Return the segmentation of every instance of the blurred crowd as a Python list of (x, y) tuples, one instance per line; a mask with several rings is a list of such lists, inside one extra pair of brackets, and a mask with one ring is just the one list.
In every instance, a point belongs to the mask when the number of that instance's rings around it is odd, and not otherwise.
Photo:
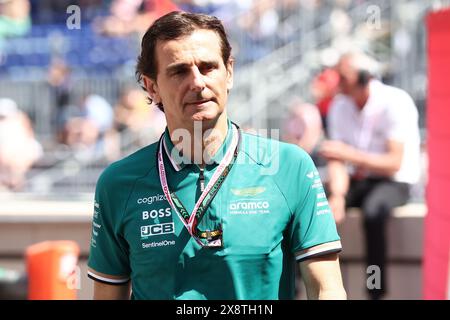
[[(54, 129), (55, 135), (53, 145), (47, 152), (60, 146), (64, 146), (67, 153), (83, 155), (93, 159), (103, 159), (107, 162), (111, 162), (123, 157), (127, 150), (141, 147), (158, 138), (165, 128), (165, 116), (158, 108), (148, 105), (147, 96), (140, 87), (124, 87), (115, 104), (112, 104), (103, 97), (94, 93), (87, 93), (79, 100), (72, 104), (73, 99), (61, 93), (60, 88), (55, 85), (54, 89), (55, 97), (59, 103), (54, 115)], [(0, 98), (0, 191), (24, 191), (27, 171), (45, 155), (43, 147), (36, 138), (30, 118), (25, 112), (21, 110), (14, 100), (7, 98)], [(48, 145), (50, 141), (44, 141)]]
[(182, 10), (216, 15), (223, 20), (227, 29), (233, 40), (233, 49), (239, 63), (245, 63), (259, 58), (271, 52), (275, 48), (299, 37), (298, 25), (318, 27), (330, 22), (329, 32), (337, 41), (345, 42), (345, 38), (353, 27), (357, 29), (361, 39), (379, 36), (385, 32), (386, 28), (379, 28), (376, 32), (367, 30), (367, 24), (352, 27), (352, 20), (349, 14), (352, 8), (368, 1), (366, 0), (260, 0), (113, 0), (105, 1), (87, 0), (0, 0), (0, 39), (27, 35), (40, 26), (54, 26), (43, 32), (50, 33), (60, 31), (59, 25), (64, 28), (69, 16), (77, 12), (68, 9), (78, 5), (81, 25), (95, 33), (103, 36), (122, 37), (135, 34), (139, 37), (157, 17), (174, 10)]
[(165, 124), (164, 114), (158, 109), (148, 105), (147, 97), (143, 90), (137, 86), (125, 86), (120, 91), (114, 104), (95, 92), (86, 92), (79, 98), (73, 96), (71, 69), (63, 61), (57, 60), (50, 67), (48, 75), (48, 81), (56, 107), (53, 116), (53, 122), (55, 130), (56, 141), (67, 146), (73, 150), (85, 150), (106, 155), (109, 161), (115, 160), (122, 156), (121, 149), (124, 143), (121, 139), (123, 135), (127, 135), (129, 140), (134, 142), (138, 148), (148, 142), (142, 139), (141, 132), (150, 135), (150, 139), (156, 138), (164, 130)]
[[(350, 168), (348, 175), (358, 183), (369, 180), (371, 185), (359, 193), (370, 198), (359, 202), (365, 212), (369, 263), (383, 266), (385, 257), (379, 251), (385, 251), (384, 235), (385, 209), (408, 202), (409, 193), (396, 197), (395, 190), (382, 189), (383, 197), (370, 196), (380, 183), (384, 188), (385, 178), (373, 181), (370, 172), (381, 172), (377, 162), (395, 162), (395, 150), (384, 150), (380, 141), (375, 147), (369, 143), (361, 148), (362, 141), (398, 134), (404, 130), (396, 114), (389, 111), (379, 113), (393, 129), (372, 126), (376, 121), (367, 116), (367, 121), (351, 114), (342, 115), (349, 124), (336, 129), (336, 122), (345, 106), (354, 107), (365, 94), (363, 105), (373, 103), (374, 98), (369, 99), (369, 90), (386, 90), (381, 83), (382, 65), (367, 76), (353, 66), (346, 69), (339, 62), (340, 55), (354, 48), (355, 42), (362, 51), (373, 51), (371, 47), (377, 39), (385, 39), (390, 27), (383, 22), (376, 28), (365, 22), (355, 26), (350, 13), (351, 9), (367, 0), (85, 0), (0, 0), (0, 72), (9, 66), (13, 66), (13, 75), (23, 66), (23, 59), (14, 64), (15, 49), (8, 52), (8, 40), (29, 36), (38, 26), (49, 26), (45, 33), (64, 29), (68, 15), (67, 8), (72, 5), (79, 5), (82, 24), (88, 31), (93, 40), (139, 38), (152, 22), (165, 13), (176, 10), (213, 14), (222, 19), (231, 39), (237, 68), (262, 58), (286, 44), (305, 36), (304, 30), (318, 29), (328, 23), (325, 34), (317, 32), (317, 47), (323, 39), (329, 39), (328, 47), (317, 51), (312, 63), (315, 67), (306, 96), (293, 93), (282, 121), (281, 139), (299, 146), (311, 155), (329, 189), (329, 199), (337, 224), (342, 221), (346, 195), (333, 189), (333, 176), (326, 176), (326, 172), (333, 172), (329, 166), (338, 160)], [(32, 114), (18, 102), (4, 94), (0, 94), (0, 191), (22, 191), (26, 188), (27, 174), (53, 150), (61, 148), (69, 154), (87, 156), (94, 163), (98, 158), (109, 163), (157, 139), (166, 126), (164, 114), (155, 106), (149, 105), (146, 93), (136, 84), (123, 83), (115, 89), (115, 96), (107, 96), (91, 88), (84, 87), (81, 91), (75, 90), (76, 79), (80, 74), (97, 73), (95, 65), (76, 63), (79, 59), (72, 59), (69, 50), (64, 54), (63, 45), (52, 51), (51, 46), (38, 43), (36, 52), (48, 48), (47, 57), (37, 64), (45, 73), (45, 84), (50, 94), (52, 135), (49, 141), (39, 141), (32, 122), (39, 111), (39, 102), (29, 102), (37, 110)], [(87, 37), (83, 33), (73, 47), (73, 54), (99, 59), (100, 54), (94, 50), (104, 50), (114, 56), (126, 51), (129, 42), (119, 43), (113, 51), (113, 43), (91, 47), (91, 43), (79, 45), (78, 41), (86, 41)], [(366, 166), (351, 157), (358, 152), (374, 151), (387, 157)], [(409, 128), (409, 138), (418, 138), (415, 124)], [(105, 65), (112, 70), (125, 64), (122, 60), (117, 60), (116, 65)], [(385, 291), (372, 293), (371, 298), (377, 299), (385, 295)], [(409, 107), (412, 102), (403, 95), (400, 101)], [(245, 131), (256, 132), (256, 128), (244, 126)], [(353, 145), (349, 142), (354, 135), (359, 137)], [(417, 122), (415, 111), (407, 114)], [(0, 73), (0, 79), (9, 79)], [(386, 204), (390, 197), (394, 197), (392, 202)]]
[[(284, 140), (298, 144), (310, 153), (318, 164), (324, 164), (316, 152), (317, 147), (327, 135), (327, 115), (330, 103), (338, 91), (339, 76), (333, 68), (339, 53), (335, 48), (348, 49), (350, 37), (366, 40), (361, 44), (370, 43), (376, 37), (383, 37), (384, 27), (374, 30), (367, 30), (367, 24), (353, 27), (350, 12), (352, 8), (367, 1), (361, 0), (207, 0), (23, 0), (0, 0), (0, 71), (9, 64), (13, 66), (11, 74), (0, 74), (0, 79), (18, 75), (28, 61), (37, 61), (35, 56), (24, 56), (14, 65), (14, 54), (23, 55), (16, 47), (8, 57), (8, 40), (27, 36), (41, 26), (51, 26), (44, 31), (50, 33), (53, 29), (64, 28), (69, 13), (66, 9), (73, 4), (79, 6), (83, 28), (94, 34), (92, 41), (99, 41), (103, 38), (122, 39), (128, 35), (138, 39), (156, 17), (173, 10), (182, 10), (214, 14), (223, 20), (232, 40), (233, 52), (236, 58), (236, 67), (260, 59), (274, 50), (300, 37), (299, 30), (319, 27), (329, 22), (327, 32), (331, 39), (331, 48), (318, 53), (316, 74), (313, 78), (308, 96), (293, 98), (289, 106), (289, 116), (282, 130)], [(51, 141), (40, 141), (45, 151), (55, 146), (63, 146), (71, 152), (89, 152), (94, 155), (105, 155), (109, 162), (121, 157), (125, 146), (141, 146), (157, 136), (165, 128), (164, 115), (156, 108), (148, 106), (145, 93), (138, 87), (127, 84), (118, 86), (114, 96), (107, 96), (90, 88), (75, 90), (76, 79), (80, 74), (99, 73), (95, 66), (76, 64), (81, 59), (72, 59), (74, 54), (99, 60), (98, 48), (115, 56), (128, 49), (128, 43), (119, 43), (114, 50), (110, 43), (93, 46), (89, 43), (83, 47), (77, 42), (87, 38), (85, 33), (72, 42), (75, 51), (64, 54), (64, 42), (59, 43), (54, 50), (51, 45), (29, 45), (27, 55), (34, 46), (41, 51), (48, 49), (48, 55), (39, 66), (45, 71), (46, 81), (51, 97)], [(16, 109), (28, 120), (22, 122), (23, 129), (33, 135), (32, 124), (39, 111), (32, 101), (26, 106), (16, 105)], [(46, 154), (41, 148), (19, 171), (24, 172)], [(22, 184), (18, 182), (9, 182), (9, 188), (18, 189)], [(131, 54), (131, 65), (134, 70), (135, 55)], [(113, 70), (116, 66), (106, 64), (106, 68)], [(0, 98), (11, 98), (3, 92)], [(74, 32), (64, 35), (69, 37), (78, 34)], [(120, 67), (124, 66), (124, 62), (117, 60)], [(8, 139), (0, 137), (2, 144)], [(7, 54), (2, 59), (3, 48)], [(114, 77), (123, 75), (115, 72)], [(35, 39), (43, 39), (41, 34)], [(18, 101), (10, 101), (10, 105)]]

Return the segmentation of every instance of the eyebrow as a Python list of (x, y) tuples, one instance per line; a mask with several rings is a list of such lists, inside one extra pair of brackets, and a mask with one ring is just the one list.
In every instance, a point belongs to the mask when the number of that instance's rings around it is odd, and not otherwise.
[(166, 69), (166, 73), (168, 73), (168, 74), (176, 70), (177, 70), (188, 67), (190, 65), (186, 63), (174, 63), (176, 64), (169, 65)]
[[(169, 74), (174, 71), (177, 70), (185, 68), (190, 66), (190, 64), (186, 63), (174, 63), (176, 64), (169, 65), (166, 69), (166, 73)], [(202, 61), (201, 60), (200, 65), (205, 65), (205, 64), (209, 65), (218, 66), (219, 64), (220, 63), (216, 60), (208, 60), (206, 61)]]

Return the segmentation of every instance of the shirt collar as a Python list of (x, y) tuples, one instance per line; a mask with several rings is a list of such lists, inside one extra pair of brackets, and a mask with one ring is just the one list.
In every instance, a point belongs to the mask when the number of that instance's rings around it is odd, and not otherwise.
[(375, 101), (379, 102), (379, 97), (381, 96), (382, 98), (383, 93), (380, 91), (383, 85), (380, 81), (376, 79), (372, 79), (369, 83), (369, 96), (364, 107), (361, 111), (362, 111), (361, 114), (368, 115), (372, 114), (373, 112), (374, 105), (378, 105), (373, 103)]
[[(173, 167), (177, 172), (184, 168), (191, 160), (182, 156), (177, 150), (174, 150), (175, 147), (172, 141), (171, 141), (169, 132), (167, 126), (164, 133), (163, 146), (167, 156), (169, 159)], [(231, 143), (233, 132), (231, 120), (227, 120), (227, 134), (222, 144), (214, 155), (211, 159), (211, 164), (219, 164), (223, 158)]]

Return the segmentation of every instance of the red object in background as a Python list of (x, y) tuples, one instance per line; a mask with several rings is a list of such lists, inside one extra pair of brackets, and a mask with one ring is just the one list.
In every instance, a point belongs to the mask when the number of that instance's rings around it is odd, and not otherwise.
[(28, 300), (73, 300), (77, 299), (77, 289), (78, 285), (77, 272), (77, 263), (80, 250), (78, 244), (72, 241), (45, 241), (29, 246), (26, 251), (26, 256), (28, 279), (29, 283), (28, 288)]
[(159, 17), (173, 11), (178, 11), (179, 9), (175, 3), (173, 1), (169, 0), (147, 0), (145, 3), (145, 7), (146, 11), (155, 13), (157, 17)]
[(426, 194), (428, 212), (425, 221), (424, 256), (423, 269), (423, 295), (425, 299), (448, 299), (450, 276), (449, 272), (450, 234), (450, 204), (448, 200), (450, 187), (450, 172), (449, 168), (450, 150), (450, 128), (449, 124), (450, 118), (450, 94), (448, 80), (450, 69), (450, 9), (431, 13), (427, 15), (428, 38), (428, 89), (427, 112), (427, 143), (429, 163), (428, 176), (429, 177)]
[(336, 94), (338, 90), (339, 84), (339, 75), (334, 69), (328, 68), (319, 73), (313, 80), (312, 85), (313, 96), (314, 95), (316, 99), (316, 105), (318, 106), (321, 116), (324, 117), (327, 115), (330, 103)]

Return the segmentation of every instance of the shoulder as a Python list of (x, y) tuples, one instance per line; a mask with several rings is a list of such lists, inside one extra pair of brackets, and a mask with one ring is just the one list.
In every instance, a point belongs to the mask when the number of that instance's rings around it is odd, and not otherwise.
[(388, 101), (393, 104), (398, 104), (396, 103), (402, 102), (402, 105), (414, 106), (414, 102), (412, 98), (409, 93), (404, 90), (400, 88), (389, 85), (379, 82), (376, 83), (377, 87), (377, 95), (378, 97), (386, 99)]
[(104, 187), (118, 186), (123, 187), (139, 178), (147, 175), (156, 168), (156, 152), (158, 143), (156, 142), (141, 149), (122, 159), (111, 164), (103, 171), (98, 180), (97, 186)]
[(276, 187), (282, 194), (290, 209), (297, 208), (306, 195), (314, 180), (313, 177), (318, 174), (314, 163), (308, 153), (296, 145), (262, 137), (244, 133), (243, 136), (243, 152), (248, 158), (245, 160), (260, 167), (259, 175), (269, 177)]
[(382, 94), (379, 94), (379, 96), (384, 98), (386, 102), (387, 106), (387, 110), (389, 114), (396, 115), (403, 118), (404, 117), (416, 115), (418, 113), (417, 108), (414, 101), (408, 92), (400, 88), (380, 83)]
[(308, 153), (298, 146), (293, 144), (282, 142), (275, 139), (268, 138), (248, 133), (242, 133), (242, 143), (241, 150), (255, 163), (265, 167), (272, 166), (275, 162), (282, 164), (282, 167), (298, 166), (304, 163), (312, 162), (311, 158)]

